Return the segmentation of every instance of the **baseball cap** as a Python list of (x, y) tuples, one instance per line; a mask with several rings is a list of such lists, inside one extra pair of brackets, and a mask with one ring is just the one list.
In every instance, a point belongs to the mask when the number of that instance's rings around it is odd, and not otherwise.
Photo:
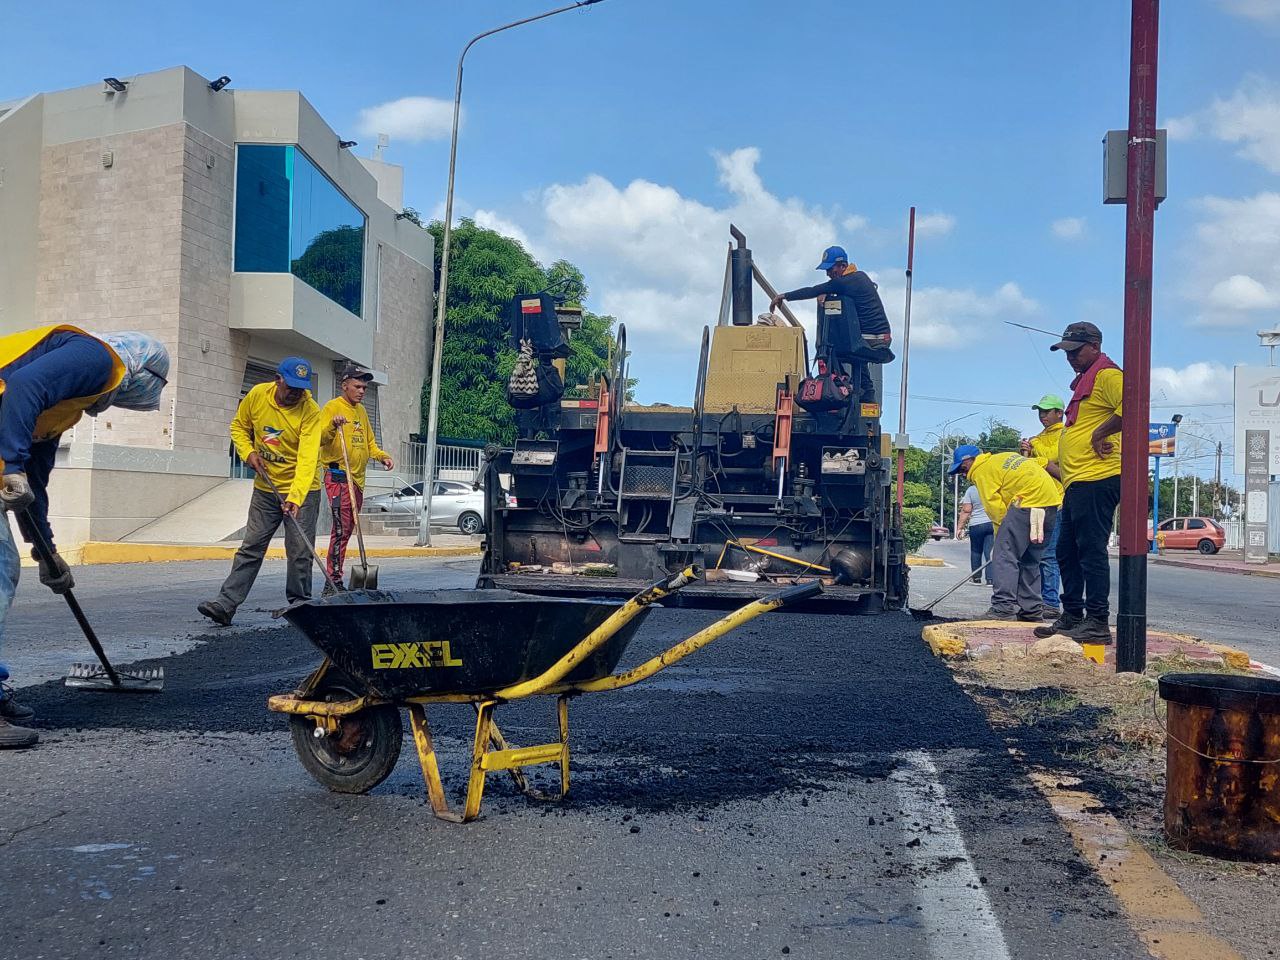
[(1065, 404), (1062, 398), (1057, 395), (1051, 394), (1045, 394), (1037, 403), (1032, 405), (1032, 409), (1037, 410), (1065, 410)]
[(294, 356), (283, 358), (276, 370), (282, 377), (287, 386), (297, 389), (310, 389), (312, 371), (311, 364), (305, 358)]
[(1061, 350), (1073, 351), (1087, 343), (1102, 344), (1102, 334), (1097, 326), (1089, 322), (1077, 322), (1067, 326), (1063, 333), (1061, 341), (1051, 346), (1051, 351)]
[(367, 383), (373, 381), (373, 374), (357, 364), (348, 362), (340, 371), (339, 380), (344, 381), (348, 379), (354, 379), (363, 381)]
[(953, 455), (953, 463), (948, 473), (953, 475), (959, 472), (962, 463), (965, 459), (979, 456), (981, 452), (977, 446), (965, 444), (956, 448)]
[(841, 246), (830, 246), (823, 251), (822, 257), (822, 261), (816, 269), (825, 271), (834, 266), (837, 261), (841, 261), (848, 262), (848, 257), (846, 251)]

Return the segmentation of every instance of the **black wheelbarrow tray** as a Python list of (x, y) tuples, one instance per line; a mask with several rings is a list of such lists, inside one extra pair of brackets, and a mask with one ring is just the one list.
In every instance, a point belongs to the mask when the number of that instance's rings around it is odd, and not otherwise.
[[(792, 586), (743, 606), (631, 670), (613, 673), (651, 605), (699, 578), (700, 570), (692, 567), (655, 583), (627, 601), (541, 597), (500, 590), (458, 590), (399, 593), (359, 591), (296, 604), (283, 613), (327, 658), (293, 693), (269, 697), (269, 709), (289, 715), (293, 745), (305, 769), (330, 791), (366, 793), (389, 775), (398, 759), (403, 733), (399, 708), (407, 708), (432, 810), (439, 818), (464, 823), (479, 816), (486, 773), (506, 769), (524, 794), (557, 801), (569, 790), (568, 701), (575, 695), (621, 689), (648, 678), (754, 617), (822, 592), (818, 581)], [(428, 704), (472, 702), (477, 716), (465, 805), (459, 814), (448, 808), (426, 712)], [(523, 747), (509, 746), (493, 718), (499, 704), (536, 695), (557, 696), (559, 738), (553, 743)], [(524, 766), (559, 763), (560, 792), (550, 795), (531, 788), (522, 773)]]

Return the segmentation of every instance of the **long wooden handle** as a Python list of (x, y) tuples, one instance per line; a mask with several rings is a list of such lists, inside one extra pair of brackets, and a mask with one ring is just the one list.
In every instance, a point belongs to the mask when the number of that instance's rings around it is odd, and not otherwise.
[(343, 432), (340, 426), (337, 431), (342, 451), (344, 471), (353, 513), (353, 518), (362, 568), (367, 571), (368, 567), (365, 548), (359, 516), (359, 508), (356, 500), (355, 491), (350, 469), (347, 449)]

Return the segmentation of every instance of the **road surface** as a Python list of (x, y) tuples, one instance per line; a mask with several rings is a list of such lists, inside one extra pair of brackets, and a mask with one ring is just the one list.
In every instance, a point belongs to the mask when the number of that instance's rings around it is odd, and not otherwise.
[[(166, 654), (167, 689), (153, 697), (79, 693), (48, 683), (21, 690), (40, 713), (41, 747), (0, 757), (6, 955), (26, 957), (479, 958), (886, 958), (1136, 958), (1146, 956), (1105, 888), (1083, 862), (1054, 816), (905, 614), (870, 619), (768, 614), (644, 685), (573, 701), (574, 793), (561, 807), (530, 802), (494, 776), (481, 821), (457, 827), (431, 817), (411, 746), (390, 779), (367, 796), (330, 795), (305, 774), (293, 755), (284, 720), (264, 709), (266, 695), (291, 688), (317, 657), (292, 629), (257, 611), (229, 630), (205, 629), (192, 606), (217, 586), (224, 563), (78, 569), (82, 601), (115, 652)], [(65, 610), (28, 578), (19, 596), (6, 653), (20, 680), (56, 673), (55, 662), (81, 653)], [(658, 610), (645, 623), (626, 659), (634, 663), (713, 619), (703, 611)], [(433, 722), (455, 801), (464, 770), (471, 709), (438, 707)], [(475, 561), (386, 561), (383, 586), (466, 584)], [(541, 700), (506, 705), (497, 715), (513, 741), (541, 742), (552, 728), (552, 703)], [(282, 563), (269, 561), (249, 607), (267, 610), (282, 593)]]

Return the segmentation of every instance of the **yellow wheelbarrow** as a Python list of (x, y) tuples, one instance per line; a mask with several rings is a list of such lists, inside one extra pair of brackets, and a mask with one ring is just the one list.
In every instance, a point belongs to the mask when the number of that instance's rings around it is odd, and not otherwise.
[[(269, 709), (290, 715), (291, 738), (303, 767), (330, 791), (366, 793), (389, 775), (398, 759), (403, 733), (399, 708), (407, 708), (432, 810), (439, 818), (464, 823), (479, 816), (487, 772), (506, 769), (524, 794), (557, 801), (569, 791), (568, 702), (576, 695), (622, 689), (648, 678), (752, 618), (822, 592), (818, 581), (795, 585), (741, 607), (633, 669), (614, 674), (627, 645), (652, 605), (700, 577), (699, 569), (692, 567), (655, 583), (627, 601), (540, 597), (499, 590), (456, 590), (403, 593), (368, 591), (346, 593), (294, 605), (284, 614), (327, 658), (293, 693), (269, 697)], [(472, 702), (477, 713), (465, 806), (460, 813), (449, 809), (425, 708), (430, 704)], [(558, 697), (558, 737), (555, 742), (523, 747), (509, 745), (493, 718), (499, 704), (537, 695)], [(530, 788), (522, 768), (551, 762), (560, 764), (560, 791), (549, 795)]]

